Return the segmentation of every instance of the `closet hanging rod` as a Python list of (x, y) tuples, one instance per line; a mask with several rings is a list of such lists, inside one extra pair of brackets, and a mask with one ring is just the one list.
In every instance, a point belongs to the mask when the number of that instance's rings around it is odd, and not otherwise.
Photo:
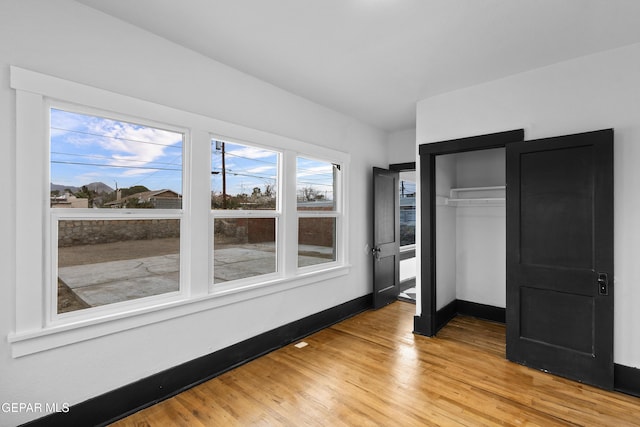
[(506, 186), (502, 185), (504, 186), (495, 186), (475, 187), (467, 187), (455, 188), (451, 188), (451, 191), (480, 191), (497, 190), (501, 190), (506, 189)]

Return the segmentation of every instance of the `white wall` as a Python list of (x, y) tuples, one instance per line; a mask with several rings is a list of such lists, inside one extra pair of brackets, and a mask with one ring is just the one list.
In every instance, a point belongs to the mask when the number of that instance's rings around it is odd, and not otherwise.
[(456, 212), (456, 299), (505, 308), (506, 304), (506, 218), (504, 206), (458, 206)]
[(392, 132), (387, 136), (387, 149), (389, 164), (399, 163), (416, 162), (416, 132), (415, 128), (410, 128)]
[[(3, 0), (0, 4), (0, 179), (3, 184), (4, 209), (0, 210), (0, 270), (3, 274), (0, 296), (0, 356), (0, 402), (66, 402), (74, 404), (303, 317), (367, 294), (371, 292), (371, 259), (362, 249), (370, 241), (371, 167), (387, 165), (386, 134), (351, 118), (317, 105), (86, 7), (67, 0)], [(9, 89), (9, 64), (119, 93), (311, 143), (352, 153), (350, 176), (350, 260), (353, 267), (348, 275), (260, 298), (14, 359), (6, 338), (15, 328), (15, 234), (16, 212), (10, 207), (15, 206), (15, 93)], [(43, 414), (0, 414), (0, 425), (16, 425)]]
[(445, 199), (449, 197), (449, 189), (457, 187), (456, 174), (456, 154), (437, 156), (435, 162), (435, 171), (436, 181), (435, 185), (436, 201), (436, 216), (435, 220), (436, 236), (436, 309), (439, 310), (456, 299), (456, 235), (457, 231), (456, 224), (456, 207), (446, 204)]
[(461, 188), (505, 185), (505, 154), (504, 149), (496, 149), (436, 156), (436, 192), (437, 196), (436, 219), (436, 308), (439, 309), (456, 299), (505, 308), (506, 292), (505, 284), (506, 228), (505, 206), (494, 206), (461, 204), (453, 205), (442, 204), (441, 199), (448, 197), (450, 188)]
[[(505, 206), (463, 205), (456, 206), (456, 299), (505, 308), (506, 304), (506, 215)], [(490, 149), (456, 154), (456, 184), (461, 188), (505, 185), (505, 149)]]
[(505, 167), (506, 161), (504, 148), (493, 149), (465, 152), (456, 154), (456, 183), (458, 187), (462, 188), (486, 186), (504, 186), (506, 181), (505, 174)]
[(422, 100), (417, 104), (417, 144), (520, 128), (525, 128), (525, 139), (532, 139), (574, 133), (611, 127), (615, 129), (615, 194), (615, 310), (614, 359), (617, 364), (640, 368), (640, 341), (637, 327), (640, 323), (640, 263), (636, 262), (640, 254), (640, 198), (637, 193), (640, 185), (640, 100), (640, 43), (630, 46), (580, 58), (468, 88)]

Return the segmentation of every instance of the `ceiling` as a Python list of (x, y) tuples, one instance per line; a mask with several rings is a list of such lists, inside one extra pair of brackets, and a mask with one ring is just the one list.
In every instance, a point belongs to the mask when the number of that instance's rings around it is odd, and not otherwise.
[(81, 3), (104, 12), (302, 97), (359, 119), (385, 131), (400, 130), (415, 126), (415, 105), (420, 99), (596, 52), (640, 42), (640, 1), (634, 0), (188, 0), (76, 0)]

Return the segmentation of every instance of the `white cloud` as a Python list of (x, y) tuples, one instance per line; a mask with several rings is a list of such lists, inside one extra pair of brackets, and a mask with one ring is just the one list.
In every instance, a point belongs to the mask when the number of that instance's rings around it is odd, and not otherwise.
[(330, 164), (321, 164), (319, 165), (310, 167), (300, 168), (298, 169), (297, 174), (298, 177), (303, 177), (316, 176), (321, 175), (326, 177), (326, 179), (332, 179), (333, 173), (333, 166)]
[[(139, 126), (121, 122), (115, 122), (108, 120), (98, 120), (92, 122), (90, 132), (105, 136), (96, 140), (103, 150), (110, 153), (111, 160), (107, 164), (124, 168), (133, 167), (146, 167), (163, 158), (166, 163), (168, 158), (181, 156), (181, 151), (176, 148), (170, 148), (182, 143), (182, 134), (149, 127)], [(132, 176), (153, 172), (158, 169), (147, 170), (143, 169), (129, 169), (123, 175)], [(182, 168), (179, 163), (174, 168)]]
[(233, 148), (230, 150), (225, 150), (226, 154), (234, 156), (241, 157), (248, 159), (262, 159), (274, 156), (276, 153), (273, 151), (266, 150), (259, 148), (247, 146), (242, 146), (233, 144), (233, 147), (240, 147), (238, 148)]
[(270, 173), (274, 173), (276, 168), (275, 169), (275, 165), (273, 166), (266, 165), (262, 166), (259, 166), (252, 168), (246, 170), (246, 173), (253, 174), (261, 174), (269, 172)]

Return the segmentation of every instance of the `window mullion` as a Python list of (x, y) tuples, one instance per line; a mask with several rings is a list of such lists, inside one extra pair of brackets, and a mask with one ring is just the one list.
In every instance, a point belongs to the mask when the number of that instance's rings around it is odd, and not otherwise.
[(183, 229), (184, 233), (183, 244), (186, 248), (184, 255), (187, 262), (182, 263), (185, 267), (184, 283), (189, 286), (189, 295), (205, 295), (209, 292), (210, 274), (210, 258), (212, 251), (212, 220), (210, 216), (210, 178), (211, 174), (210, 155), (210, 136), (208, 132), (199, 130), (191, 130), (191, 144), (187, 141), (186, 145), (191, 151), (185, 162), (186, 172), (190, 179), (188, 205), (184, 207)]
[(283, 260), (283, 272), (286, 277), (294, 276), (297, 272), (298, 236), (298, 218), (296, 192), (296, 153), (289, 151), (285, 151), (283, 158), (282, 203), (283, 216), (280, 222), (282, 243), (279, 248), (281, 256)]

